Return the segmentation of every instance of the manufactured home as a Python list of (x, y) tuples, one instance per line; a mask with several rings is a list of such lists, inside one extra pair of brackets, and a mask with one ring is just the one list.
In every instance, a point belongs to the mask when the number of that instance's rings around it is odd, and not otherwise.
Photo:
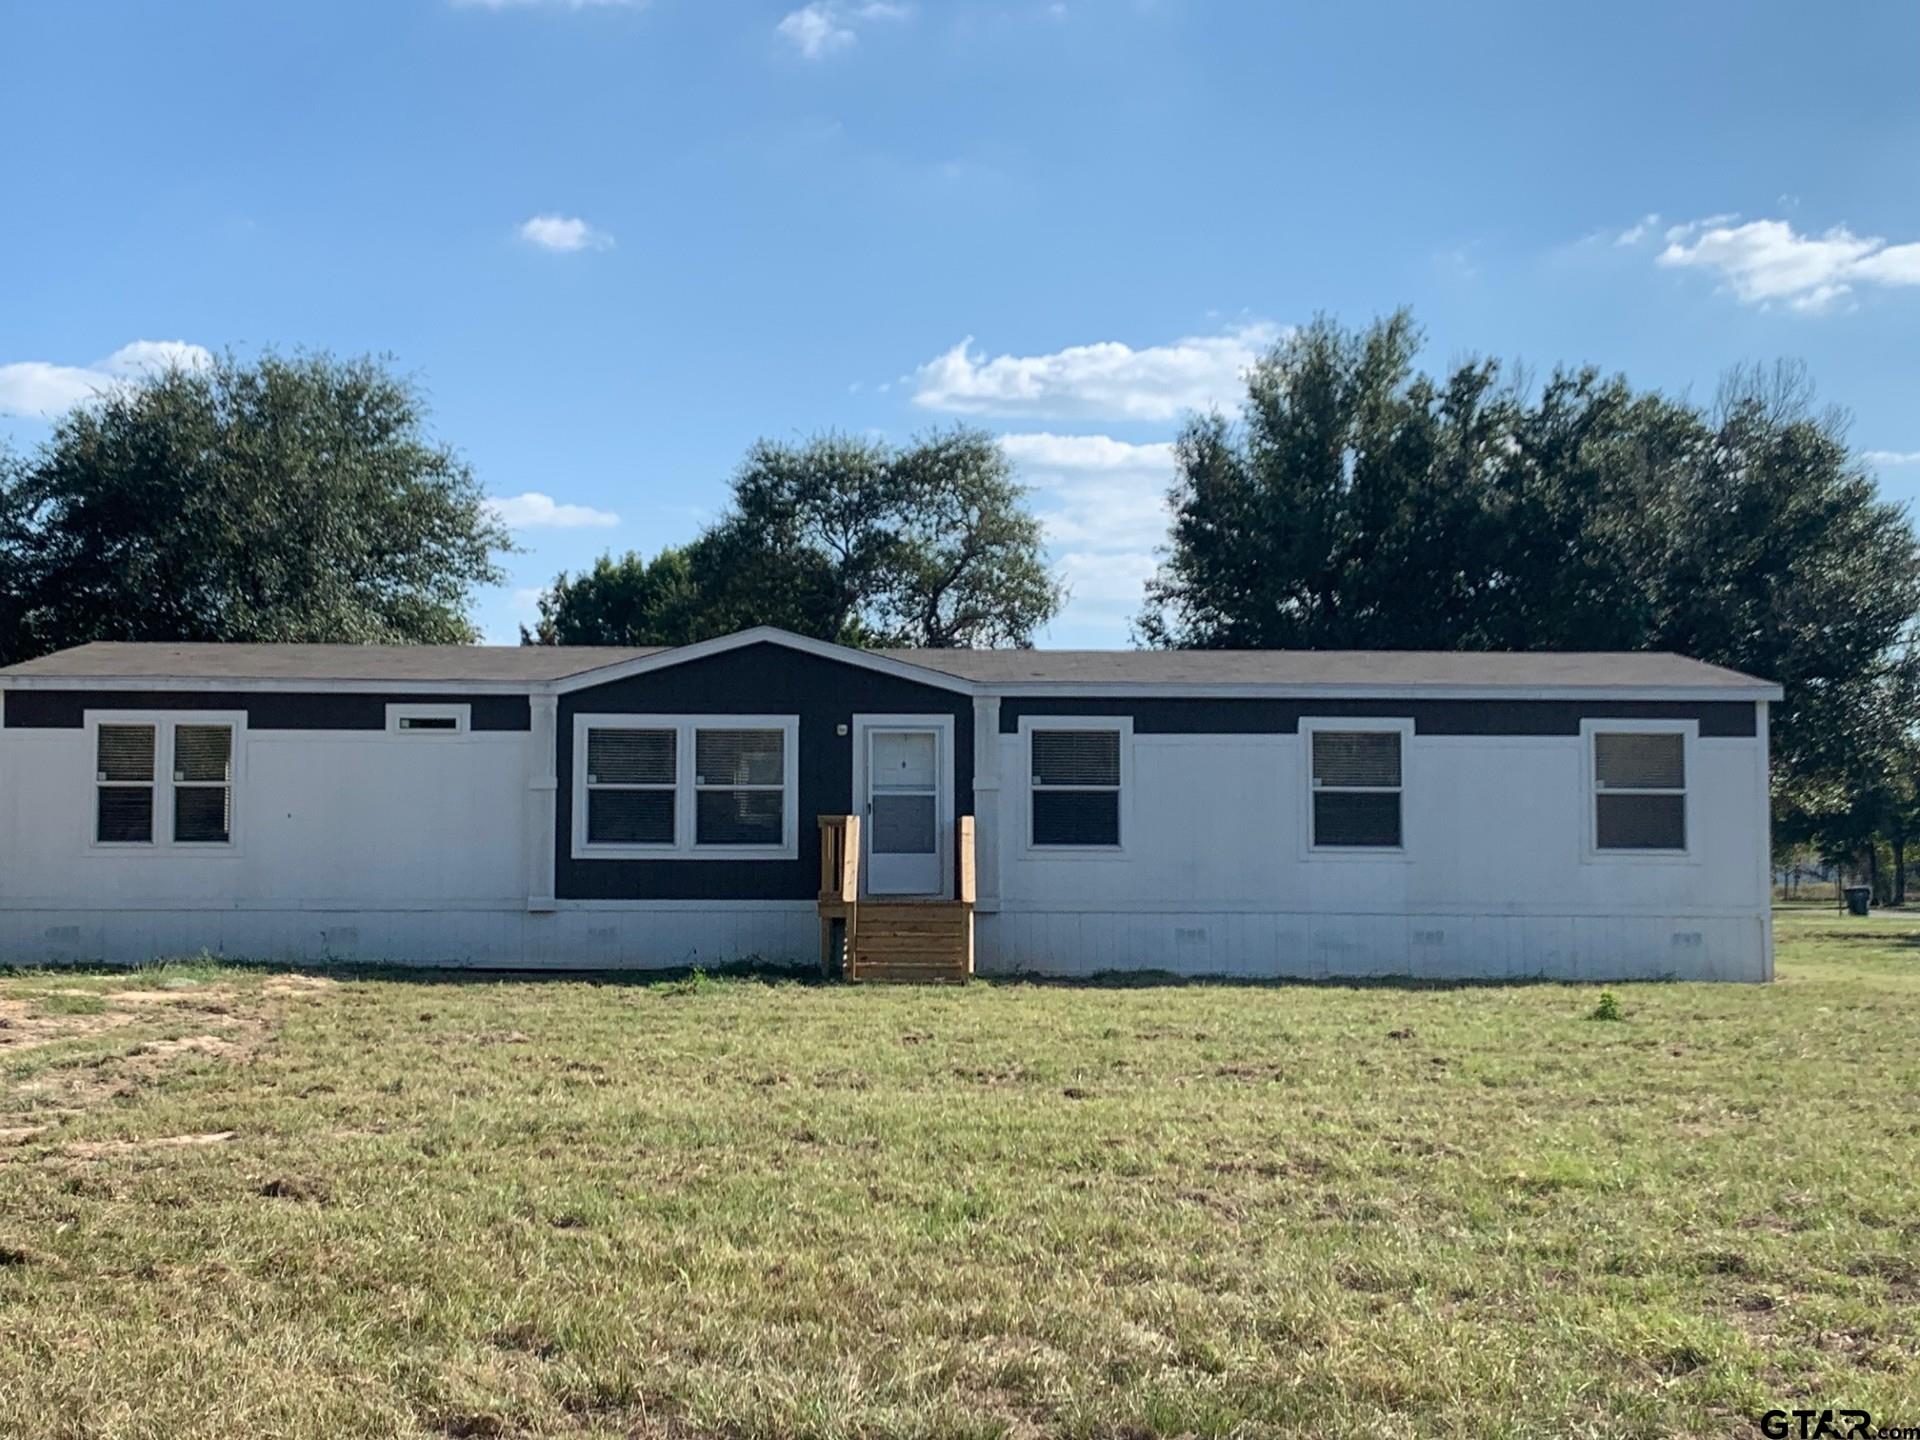
[(1776, 685), (1674, 655), (1243, 651), (865, 651), (762, 629), (677, 648), (91, 644), (0, 670), (0, 959), (127, 962), (206, 951), (247, 958), (530, 968), (668, 967), (828, 957), (856, 979), (1152, 969), (1218, 975), (1770, 979), (1768, 713)]

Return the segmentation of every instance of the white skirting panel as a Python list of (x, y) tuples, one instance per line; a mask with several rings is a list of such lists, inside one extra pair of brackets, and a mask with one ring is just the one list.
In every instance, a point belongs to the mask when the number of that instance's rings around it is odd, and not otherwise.
[[(976, 963), (982, 975), (1086, 976), (1120, 970), (1160, 970), (1194, 976), (1324, 979), (1403, 975), (1421, 979), (1766, 980), (1766, 919), (1756, 917), (1316, 914), (1240, 911), (1127, 913), (1027, 910), (977, 916)], [(713, 967), (733, 962), (810, 963), (818, 956), (818, 914), (810, 902), (574, 907), (547, 914), (492, 909), (328, 910), (0, 910), (0, 963), (132, 963), (209, 954), (239, 959), (320, 964), (330, 962), (563, 970)]]
[(321, 964), (329, 962), (533, 969), (637, 969), (717, 966), (744, 960), (802, 964), (818, 960), (818, 921), (812, 902), (570, 908), (540, 915), (520, 910), (257, 910), (0, 910), (0, 962), (14, 964), (50, 962), (128, 964), (209, 954), (237, 959)]
[(1081, 976), (1124, 970), (1161, 970), (1185, 975), (1318, 979), (1400, 976), (1434, 980), (1547, 978), (1588, 981), (1646, 979), (1767, 981), (1767, 918), (1751, 916), (1633, 916), (1312, 914), (1261, 912), (1127, 913), (1023, 910), (977, 917), (976, 963), (979, 974)]

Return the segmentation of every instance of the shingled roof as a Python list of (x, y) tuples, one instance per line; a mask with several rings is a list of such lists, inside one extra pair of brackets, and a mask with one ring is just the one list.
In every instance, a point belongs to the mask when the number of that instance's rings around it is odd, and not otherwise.
[[(1721, 692), (1759, 699), (1778, 691), (1770, 683), (1739, 672), (1663, 652), (1527, 653), (1265, 650), (890, 650), (845, 652), (850, 661), (868, 654), (988, 689), (1059, 686), (1094, 692), (1102, 687), (1414, 689), (1508, 691), (1614, 689), (1631, 692)], [(317, 685), (537, 687), (581, 680), (594, 672), (669, 655), (664, 647), (310, 645), (96, 642), (0, 669), (0, 684), (21, 680), (40, 687), (66, 680), (91, 688), (112, 682), (138, 689), (143, 683), (234, 685), (309, 683)], [(835, 650), (777, 632), (748, 632), (739, 643), (758, 639)], [(712, 652), (715, 642), (687, 648), (689, 659)]]

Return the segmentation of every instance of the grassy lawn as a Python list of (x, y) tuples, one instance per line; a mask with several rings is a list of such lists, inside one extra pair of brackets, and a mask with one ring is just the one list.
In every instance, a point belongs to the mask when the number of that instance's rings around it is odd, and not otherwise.
[(886, 990), (704, 979), (641, 983), (286, 974), (186, 965), (119, 976), (24, 971), (0, 977), (0, 1436), (192, 1436), (1565, 1435), (1743, 1435), (1772, 1406), (1859, 1406), (1883, 1423), (1920, 1420), (1920, 923), (1807, 910), (1782, 917), (1775, 986), (1621, 985), (1619, 1022), (1594, 1020), (1595, 990), (1555, 985), (1438, 988), (1197, 985)]

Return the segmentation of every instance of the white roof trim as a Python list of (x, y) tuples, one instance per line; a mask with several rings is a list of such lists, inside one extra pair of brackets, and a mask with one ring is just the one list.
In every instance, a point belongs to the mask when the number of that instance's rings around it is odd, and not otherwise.
[(920, 684), (963, 694), (981, 693), (985, 687), (949, 674), (847, 646), (805, 637), (771, 626), (758, 626), (747, 630), (584, 671), (535, 687), (543, 691), (563, 694), (669, 668), (759, 643), (772, 643), (829, 660), (882, 673)]

